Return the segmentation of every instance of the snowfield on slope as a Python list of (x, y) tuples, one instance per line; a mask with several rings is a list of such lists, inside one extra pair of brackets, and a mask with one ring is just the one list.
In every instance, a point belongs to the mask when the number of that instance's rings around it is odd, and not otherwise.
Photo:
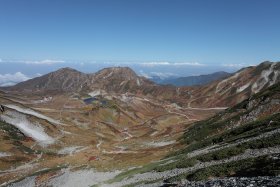
[[(261, 77), (253, 84), (252, 88), (252, 92), (257, 93), (268, 83), (269, 83), (269, 87), (270, 86), (276, 83), (279, 73), (279, 71), (274, 69), (274, 68), (276, 64), (277, 63), (273, 63), (268, 70), (263, 70), (261, 74)], [(273, 72), (273, 77), (271, 81), (270, 77)]]
[(174, 140), (172, 141), (158, 142), (150, 142), (146, 143), (147, 146), (154, 147), (161, 147), (169, 145), (176, 143), (176, 141)]
[(58, 151), (58, 154), (63, 154), (61, 155), (69, 154), (71, 156), (76, 153), (80, 152), (86, 149), (87, 149), (87, 147), (81, 146), (74, 146), (70, 147), (66, 147)]
[(43, 128), (38, 122), (36, 125), (30, 122), (26, 117), (26, 116), (17, 112), (11, 111), (7, 111), (3, 116), (2, 114), (0, 118), (6, 122), (15, 126), (16, 127), (23, 133), (27, 136), (31, 137), (39, 143), (39, 145), (44, 146), (46, 146), (55, 142), (55, 140), (46, 133), (45, 133)]
[(10, 104), (8, 105), (4, 105), (5, 107), (18, 111), (18, 112), (30, 115), (37, 117), (41, 119), (47, 120), (48, 122), (58, 125), (62, 124), (60, 122), (56, 120), (51, 118), (39, 113), (34, 111), (30, 109), (21, 108), (21, 107), (14, 105), (10, 105)]
[(238, 88), (236, 92), (239, 93), (243, 91), (248, 88), (251, 84), (251, 82), (248, 83)]

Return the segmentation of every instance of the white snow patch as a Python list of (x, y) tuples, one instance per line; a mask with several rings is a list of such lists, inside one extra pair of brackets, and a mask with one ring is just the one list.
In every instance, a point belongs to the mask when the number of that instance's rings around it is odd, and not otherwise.
[(62, 133), (70, 135), (73, 133), (67, 131), (61, 130)]
[(101, 91), (100, 90), (97, 90), (93, 91), (87, 94), (90, 95), (92, 97), (94, 97), (100, 95), (101, 95)]
[(34, 104), (42, 103), (46, 103), (52, 100), (54, 98), (50, 97), (44, 97), (43, 99), (39, 100), (33, 101)]
[(119, 97), (120, 100), (127, 103), (132, 101), (134, 99), (131, 97), (127, 95), (129, 94), (122, 94), (121, 97)]
[(239, 93), (243, 91), (251, 85), (251, 82), (248, 83), (238, 88), (236, 92)]
[(28, 177), (21, 181), (16, 183), (14, 183), (8, 186), (13, 187), (35, 187), (36, 185), (36, 181), (35, 183), (36, 179), (36, 176), (31, 176), (33, 177)]
[(108, 100), (113, 100), (113, 97), (109, 95), (104, 96), (104, 98)]
[(96, 146), (99, 151), (100, 149), (100, 147), (103, 142), (102, 140), (99, 140), (98, 144)]
[(166, 105), (176, 109), (182, 109), (182, 107), (180, 107), (177, 103), (173, 103), (169, 105)]
[(158, 131), (153, 132), (150, 136), (154, 136), (159, 133), (158, 132)]
[(25, 109), (15, 105), (3, 105), (6, 106), (8, 108), (13, 109), (21, 113), (22, 113), (35, 116), (36, 117), (49, 121), (49, 122), (57, 125), (61, 124), (60, 122), (44, 115), (27, 108)]
[(107, 154), (132, 154), (139, 153), (136, 151), (127, 151), (123, 150), (113, 151), (109, 151), (103, 150), (102, 153)]
[(128, 139), (132, 138), (134, 136), (132, 135), (127, 131), (122, 132), (128, 136), (124, 138), (125, 140)]
[[(277, 63), (273, 63), (268, 70), (263, 70), (259, 79), (253, 84), (252, 88), (252, 92), (257, 93), (268, 83), (269, 83), (269, 87), (270, 86), (276, 83), (279, 73), (279, 71), (278, 70), (274, 70), (274, 68), (276, 64)], [(269, 81), (269, 76), (274, 72), (274, 76), (271, 81), (270, 79)]]
[(152, 147), (161, 147), (173, 144), (177, 141), (174, 140), (173, 141), (159, 142), (151, 142), (145, 144)]
[(11, 156), (11, 154), (6, 152), (0, 152), (0, 159), (2, 157), (6, 157)]
[(7, 111), (3, 116), (2, 114), (0, 118), (6, 122), (15, 126), (16, 127), (27, 136), (31, 137), (35, 140), (42, 146), (46, 146), (50, 144), (53, 144), (55, 141), (52, 137), (48, 136), (49, 135), (45, 133), (43, 128), (42, 128), (38, 122), (36, 125), (32, 123), (27, 119), (26, 119), (25, 115), (21, 114), (17, 112)]
[(120, 83), (120, 87), (121, 86), (128, 81), (123, 81)]
[(199, 108), (193, 107), (195, 108), (191, 107), (188, 107), (188, 109), (197, 110), (224, 110), (228, 108), (229, 107), (221, 107), (207, 108)]
[(72, 120), (76, 126), (86, 128), (88, 128), (88, 125), (91, 123), (87, 123), (79, 122), (78, 119), (74, 118), (76, 119)]
[(111, 72), (106, 76), (103, 77), (103, 79), (106, 79), (110, 77), (113, 73), (113, 71)]
[(63, 155), (68, 154), (72, 156), (74, 153), (77, 153), (82, 151), (86, 149), (86, 147), (80, 146), (74, 146), (70, 147), (66, 147), (58, 151), (58, 154), (62, 154)]
[(238, 72), (236, 73), (232, 76), (228, 78), (221, 81), (217, 84), (215, 93), (217, 93), (224, 89), (225, 88), (221, 85), (228, 82), (233, 79), (238, 77), (239, 76), (241, 72)]
[(141, 86), (140, 80), (137, 78), (137, 85), (140, 86)]
[(91, 92), (87, 94), (91, 96), (91, 97), (95, 97), (100, 95), (103, 96), (107, 95), (107, 92), (105, 90), (99, 89), (95, 89), (97, 90), (94, 90)]
[(101, 133), (97, 132), (95, 133), (98, 137), (99, 136), (103, 138), (105, 138), (105, 135)]
[(113, 178), (120, 173), (120, 171), (108, 172), (98, 172), (94, 170), (90, 169), (87, 169), (75, 171), (70, 171), (70, 169), (65, 169), (61, 171), (64, 173), (53, 178), (49, 181), (47, 186), (60, 187), (75, 187), (77, 186), (82, 187), (86, 187), (94, 185), (101, 184), (106, 181)]

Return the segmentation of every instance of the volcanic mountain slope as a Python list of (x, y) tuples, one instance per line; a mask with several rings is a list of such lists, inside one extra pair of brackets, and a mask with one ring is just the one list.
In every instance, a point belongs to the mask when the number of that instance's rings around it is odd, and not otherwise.
[(137, 88), (144, 85), (144, 87), (154, 86), (154, 84), (146, 78), (137, 76), (137, 75), (134, 71), (127, 67), (115, 67), (111, 68), (106, 68), (97, 72), (93, 74), (86, 74), (70, 68), (63, 68), (37, 78), (31, 79), (6, 89), (13, 91), (47, 91), (54, 90), (68, 92), (68, 91), (77, 92), (93, 90), (98, 89), (102, 89), (108, 92), (124, 93), (129, 90), (132, 92), (137, 92)]
[(9, 89), (14, 90), (27, 91), (48, 90), (54, 90), (71, 91), (80, 90), (85, 83), (90, 77), (89, 75), (85, 74), (73, 69), (69, 68), (63, 68), (59, 70), (42, 76), (19, 83)]
[(213, 186), (217, 185), (226, 186), (250, 186), (251, 184), (259, 186), (265, 186), (269, 185), (276, 186), (279, 182), (280, 154), (280, 82), (254, 95), (250, 98), (206, 120), (194, 123), (191, 127), (187, 128), (181, 140), (184, 147), (159, 162), (152, 163), (142, 168), (138, 168), (121, 173), (111, 180), (109, 186), (122, 186), (126, 185), (135, 186), (202, 186), (206, 185)]
[(216, 81), (210, 84), (204, 86), (190, 87), (184, 87), (180, 88), (179, 93), (175, 100), (182, 105), (195, 108), (196, 107), (229, 107), (234, 105), (240, 102), (258, 92), (280, 81), (280, 62), (271, 63), (273, 62), (264, 62), (260, 64), (261, 65), (244, 68), (240, 70), (231, 76), (223, 80)]

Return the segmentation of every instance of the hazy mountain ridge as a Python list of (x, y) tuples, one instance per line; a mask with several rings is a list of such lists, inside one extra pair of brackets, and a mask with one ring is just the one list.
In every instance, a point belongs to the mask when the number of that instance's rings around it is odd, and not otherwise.
[(189, 86), (200, 85), (204, 85), (217, 80), (226, 78), (233, 74), (222, 71), (219, 71), (221, 72), (217, 72), (205, 75), (190, 76), (186, 77), (182, 77), (170, 79), (169, 78), (164, 80), (159, 81), (156, 83), (163, 84), (163, 85), (170, 84), (176, 86)]

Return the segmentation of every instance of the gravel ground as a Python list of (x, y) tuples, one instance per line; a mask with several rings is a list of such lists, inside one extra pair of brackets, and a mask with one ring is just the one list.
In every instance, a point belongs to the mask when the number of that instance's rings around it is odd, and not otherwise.
[(251, 178), (245, 177), (237, 177), (223, 178), (219, 178), (207, 181), (198, 182), (182, 181), (182, 183), (177, 185), (177, 186), (184, 187), (225, 187), (223, 186), (232, 187), (260, 187), (258, 186), (267, 187), (273, 187), (280, 186), (280, 176), (274, 177), (270, 177), (264, 176), (266, 177), (249, 177)]

